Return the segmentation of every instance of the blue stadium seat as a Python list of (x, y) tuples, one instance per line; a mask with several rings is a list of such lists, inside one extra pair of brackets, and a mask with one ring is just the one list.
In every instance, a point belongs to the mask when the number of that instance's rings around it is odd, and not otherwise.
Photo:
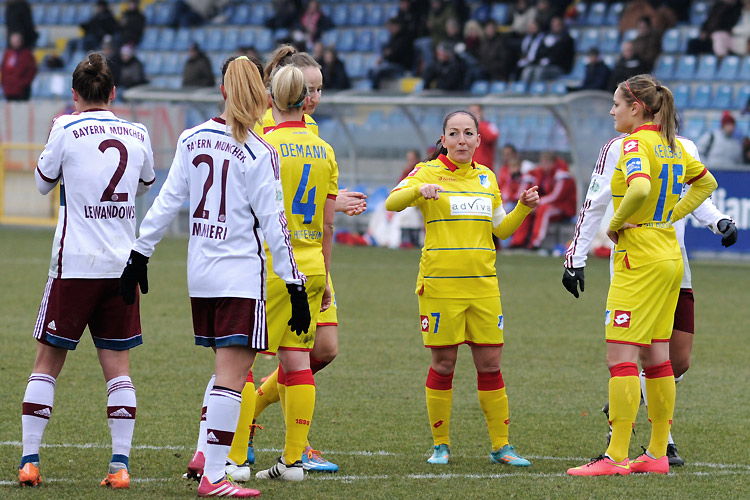
[(584, 56), (578, 56), (574, 62), (573, 71), (564, 78), (571, 80), (582, 81), (585, 75), (586, 57)]
[(711, 107), (711, 86), (707, 84), (701, 84), (694, 88), (692, 97), (690, 101), (690, 107), (701, 109), (705, 109)]
[(667, 30), (664, 34), (662, 40), (662, 52), (667, 53), (673, 53), (680, 52), (681, 46), (681, 30), (673, 28)]
[(195, 28), (191, 30), (191, 35), (190, 37), (191, 41), (196, 43), (203, 50), (205, 50), (206, 40), (207, 42), (208, 34), (206, 28)]
[(264, 23), (272, 14), (271, 8), (268, 4), (256, 2), (252, 6), (250, 12), (250, 16), (249, 21), (250, 23), (261, 27)]
[(77, 6), (76, 13), (76, 17), (75, 24), (80, 24), (85, 22), (89, 20), (93, 16), (94, 10), (94, 6), (90, 4), (82, 4)]
[(347, 5), (342, 3), (335, 6), (331, 13), (331, 17), (333, 22), (336, 27), (343, 27), (349, 25), (349, 9)]
[(700, 1), (693, 1), (690, 11), (690, 24), (699, 26), (704, 22), (707, 16), (709, 8), (708, 2)]
[(592, 48), (598, 48), (600, 43), (600, 31), (596, 28), (589, 28), (584, 30), (583, 30), (581, 35), (576, 45), (577, 52), (586, 52)]
[(617, 3), (612, 3), (609, 7), (605, 21), (605, 25), (614, 26), (618, 25), (623, 9), (623, 3), (619, 2), (615, 2)]
[(366, 78), (362, 78), (364, 79), (355, 80), (352, 85), (352, 89), (360, 91), (373, 91), (372, 81)]
[(350, 52), (354, 50), (355, 46), (356, 36), (356, 32), (351, 29), (344, 29), (340, 31), (339, 39), (336, 47), (339, 52)]
[(208, 28), (205, 46), (202, 48), (207, 51), (220, 51), (223, 45), (224, 31), (219, 28)]
[(476, 80), (472, 85), (470, 90), (473, 95), (486, 95), (489, 91), (489, 82), (485, 80)]
[(503, 3), (494, 3), (490, 11), (490, 18), (494, 20), (498, 25), (503, 25), (508, 24), (509, 10), (507, 4)]
[(321, 38), (321, 42), (326, 46), (337, 46), (337, 42), (339, 34), (339, 29), (332, 29), (327, 31), (322, 34)]
[(717, 80), (730, 81), (736, 81), (739, 70), (740, 64), (740, 59), (738, 56), (728, 55), (723, 58), (716, 76)]
[(689, 139), (693, 140), (697, 140), (703, 133), (705, 128), (705, 119), (701, 116), (694, 116), (689, 118), (685, 121), (681, 135), (683, 135)]
[[(31, 7), (32, 11), (32, 16), (34, 21), (36, 25), (41, 25), (46, 24), (46, 5), (38, 3), (33, 3)], [(5, 8), (1, 9), (4, 13)]]
[(674, 77), (681, 80), (692, 80), (694, 76), (696, 68), (697, 62), (696, 57), (692, 55), (681, 55), (678, 60), (676, 69)]
[(737, 120), (736, 129), (740, 136), (745, 137), (750, 136), (750, 120), (746, 118), (741, 118)]
[(236, 5), (233, 11), (232, 18), (228, 20), (232, 24), (241, 25), (245, 25), (250, 23), (251, 17), (251, 12), (250, 5), (245, 3), (240, 4)]
[(361, 52), (370, 52), (374, 50), (374, 34), (372, 30), (367, 28), (360, 30), (357, 36), (355, 46), (355, 50)]
[(349, 54), (345, 54), (342, 56), (345, 63), (346, 70), (350, 78), (362, 78), (366, 76), (366, 69), (364, 64), (364, 60), (361, 54), (357, 53), (351, 53)]
[(176, 52), (166, 52), (163, 58), (163, 69), (162, 74), (169, 75), (181, 75), (184, 68), (184, 65), (188, 54)]
[(387, 44), (390, 38), (390, 35), (387, 30), (383, 29), (377, 29), (375, 33), (375, 50), (381, 50), (384, 45)]
[(528, 88), (528, 92), (533, 95), (543, 95), (547, 93), (547, 87), (546, 83), (541, 81), (537, 81), (532, 83)]
[(750, 99), (750, 84), (746, 84), (739, 87), (736, 91), (732, 108), (742, 110), (744, 110), (748, 104), (748, 102)]
[(386, 20), (386, 10), (385, 6), (376, 4), (372, 4), (368, 7), (367, 12), (366, 25), (371, 26), (379, 27), (384, 25)]
[(600, 52), (608, 53), (619, 52), (619, 32), (617, 28), (611, 27), (613, 28), (606, 28), (603, 32), (601, 39), (601, 43), (599, 48)]
[(270, 29), (262, 29), (255, 33), (255, 46), (258, 51), (263, 52), (267, 52), (273, 49), (273, 42), (272, 33)]
[(577, 46), (577, 43), (580, 37), (580, 28), (571, 27), (567, 29), (569, 34), (573, 40), (575, 45)]
[(67, 4), (61, 7), (59, 19), (59, 24), (66, 25), (72, 25), (77, 24), (77, 6), (73, 4)]
[(631, 41), (637, 37), (637, 30), (635, 29), (630, 29), (625, 31), (622, 38), (623, 41)]
[(705, 54), (700, 57), (694, 79), (706, 81), (715, 79), (716, 77), (718, 66), (718, 60), (716, 56), (712, 54)]
[(663, 80), (672, 80), (674, 77), (676, 66), (676, 57), (669, 55), (661, 55), (658, 59), (653, 73), (658, 79)]
[(527, 91), (526, 85), (524, 82), (518, 81), (519, 82), (514, 82), (510, 85), (509, 90), (510, 93), (517, 94), (525, 94)]
[(689, 103), (690, 97), (690, 86), (687, 84), (677, 84), (672, 88), (674, 99), (676, 109), (683, 109), (687, 107)]
[(242, 28), (240, 31), (239, 40), (238, 42), (239, 46), (249, 47), (255, 45), (256, 31), (252, 29)]
[(606, 16), (607, 7), (604, 2), (595, 2), (590, 5), (586, 18), (586, 24), (593, 26), (598, 26), (604, 24)]
[[(37, 27), (37, 29), (39, 36), (37, 40), (37, 47), (49, 47), (51, 42), (50, 37), (50, 30), (46, 28)], [(3, 39), (3, 45), (5, 42), (6, 32), (4, 28), (0, 35)]]
[(733, 85), (723, 84), (717, 87), (714, 94), (713, 98), (711, 102), (711, 107), (716, 108), (723, 109), (727, 109), (731, 107), (733, 92)]
[(235, 51), (240, 45), (239, 43), (240, 35), (240, 28), (228, 28), (225, 32), (223, 41), (222, 46), (220, 50), (227, 52)]
[(568, 92), (567, 85), (563, 82), (556, 82), (549, 83), (548, 88), (548, 92), (554, 95), (563, 95)]
[(506, 82), (502, 81), (496, 81), (491, 83), (490, 88), (489, 90), (491, 94), (502, 94), (507, 92), (508, 88), (508, 86)]
[(353, 26), (361, 26), (366, 24), (367, 14), (366, 5), (358, 3), (350, 6), (349, 19), (349, 24)]
[(742, 60), (739, 72), (736, 78), (741, 81), (750, 81), (750, 56), (745, 56)]
[[(173, 50), (180, 51), (186, 51), (191, 43), (191, 33), (190, 29), (186, 28), (180, 28), (176, 31), (173, 43)], [(149, 28), (153, 30), (156, 30), (156, 28)], [(158, 46), (158, 38), (156, 42)], [(155, 50), (156, 46), (153, 47)]]
[(154, 3), (155, 8), (154, 19), (154, 24), (159, 25), (168, 25), (172, 23), (175, 17), (176, 11), (176, 5), (172, 3)]
[(45, 20), (44, 24), (48, 24), (53, 25), (60, 24), (62, 9), (60, 5), (51, 4), (46, 6), (46, 11)]
[(391, 18), (397, 16), (398, 12), (398, 5), (393, 3), (392, 3), (386, 7), (386, 20)]
[(148, 52), (143, 55), (144, 69), (147, 76), (161, 75), (163, 72), (163, 59), (162, 55), (158, 52)]

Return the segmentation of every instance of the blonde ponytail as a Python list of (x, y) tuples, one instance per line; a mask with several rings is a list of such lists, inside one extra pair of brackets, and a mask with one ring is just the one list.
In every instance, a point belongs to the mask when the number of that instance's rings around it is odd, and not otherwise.
[(257, 68), (248, 58), (243, 56), (232, 61), (228, 64), (224, 79), (224, 84), (227, 96), (226, 101), (226, 107), (227, 125), (231, 128), (234, 139), (243, 144), (247, 139), (249, 132), (263, 115), (266, 109), (266, 93), (261, 77)]

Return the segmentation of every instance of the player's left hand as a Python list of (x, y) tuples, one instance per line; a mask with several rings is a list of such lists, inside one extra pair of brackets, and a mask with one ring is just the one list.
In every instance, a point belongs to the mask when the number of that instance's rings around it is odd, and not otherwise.
[(532, 186), (532, 187), (524, 191), (519, 198), (519, 203), (520, 203), (532, 209), (536, 208), (539, 204), (539, 199), (538, 186)]
[(346, 189), (340, 189), (335, 202), (335, 211), (345, 213), (346, 215), (353, 216), (361, 214), (366, 210), (367, 206), (366, 200), (367, 196), (363, 193), (355, 191), (349, 191)]
[(616, 245), (618, 243), (619, 237), (618, 232), (612, 230), (608, 228), (606, 232), (607, 237)]
[(291, 283), (293, 284), (285, 284), (290, 295), (290, 299), (292, 311), (292, 315), (288, 322), (291, 330), (299, 336), (303, 333), (307, 333), (309, 329), (311, 318), (306, 290), (304, 285), (300, 285)]
[(584, 277), (584, 267), (572, 268), (565, 267), (562, 279), (562, 283), (567, 290), (577, 298), (579, 298), (578, 286), (580, 285), (580, 293), (584, 291), (585, 278)]
[(729, 247), (736, 243), (738, 235), (737, 229), (735, 223), (730, 219), (722, 219), (717, 223), (717, 227), (719, 231), (723, 236), (721, 242), (724, 247)]
[(147, 265), (149, 258), (132, 249), (125, 268), (122, 273), (119, 284), (121, 296), (128, 305), (132, 305), (135, 301), (136, 295), (136, 286), (140, 286), (141, 293), (148, 294)]
[(326, 285), (321, 303), (320, 312), (323, 312), (329, 308), (332, 304), (332, 292), (329, 284), (327, 279)]

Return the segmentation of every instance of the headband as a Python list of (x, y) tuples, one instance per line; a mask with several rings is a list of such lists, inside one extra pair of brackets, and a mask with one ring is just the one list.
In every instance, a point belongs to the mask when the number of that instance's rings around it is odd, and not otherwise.
[(654, 114), (642, 101), (638, 99), (632, 91), (626, 79), (625, 83), (628, 90), (636, 101), (646, 110), (651, 114), (654, 115)]

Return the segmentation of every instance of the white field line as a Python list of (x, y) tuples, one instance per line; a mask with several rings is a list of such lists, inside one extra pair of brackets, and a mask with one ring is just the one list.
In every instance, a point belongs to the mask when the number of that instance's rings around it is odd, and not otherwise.
[[(324, 450), (323, 454), (332, 455), (367, 456), (400, 456), (401, 454), (385, 451), (331, 450)], [(79, 444), (71, 443), (47, 444), (42, 443), (41, 448), (64, 448), (91, 449), (110, 448), (112, 444), (104, 443), (83, 443)], [(692, 467), (703, 467), (717, 469), (735, 469), (750, 472), (750, 464), (728, 464), (716, 463), (696, 462), (688, 465)], [(579, 457), (561, 457), (534, 455), (525, 455), (528, 459), (573, 462), (586, 462), (591, 458)], [(132, 449), (157, 450), (193, 450), (193, 447), (170, 445), (133, 445)], [(0, 441), (0, 446), (8, 446), (21, 447), (22, 443), (18, 441)], [(256, 452), (266, 452), (281, 453), (283, 449), (273, 448), (256, 448)], [(455, 454), (455, 456), (466, 458), (486, 458), (486, 455), (467, 455)], [(345, 476), (337, 476), (340, 478)]]

